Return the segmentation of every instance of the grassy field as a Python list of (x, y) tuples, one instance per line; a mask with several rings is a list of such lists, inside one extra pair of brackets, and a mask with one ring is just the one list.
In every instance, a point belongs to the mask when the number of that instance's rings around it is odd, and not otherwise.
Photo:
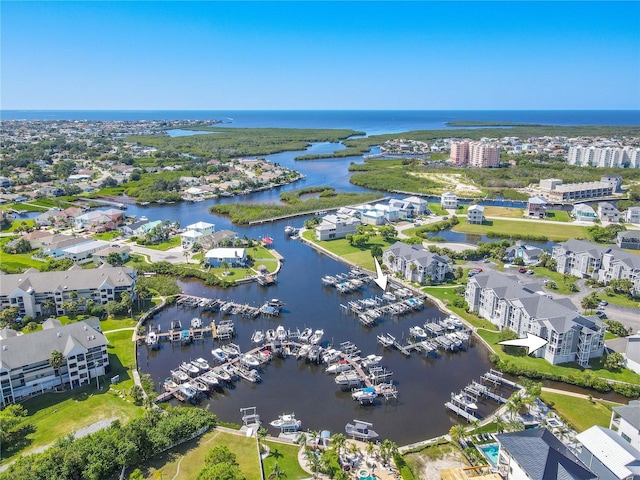
[(286, 474), (286, 479), (291, 480), (302, 479), (309, 478), (309, 474), (302, 469), (298, 461), (298, 453), (301, 447), (297, 445), (290, 445), (274, 442), (265, 441), (265, 443), (269, 448), (270, 453), (263, 461), (263, 466), (266, 478), (268, 478), (276, 461), (277, 461), (280, 467)]
[(49, 445), (59, 438), (72, 432), (77, 432), (99, 421), (119, 418), (123, 423), (143, 414), (143, 409), (128, 401), (122, 399), (117, 391), (109, 390), (109, 386), (105, 378), (101, 376), (100, 383), (100, 389), (97, 389), (95, 381), (90, 385), (58, 393), (50, 393), (38, 396), (22, 403), (29, 413), (23, 422), (27, 425), (31, 425), (34, 429), (32, 433), (28, 435), (23, 448), (3, 455), (2, 464), (13, 459), (18, 454), (24, 454)]
[(152, 249), (154, 250), (165, 251), (170, 249), (181, 245), (181, 237), (177, 235), (172, 237), (167, 241), (156, 244), (142, 245), (146, 248)]
[(13, 232), (18, 228), (22, 226), (30, 227), (34, 227), (35, 225), (35, 220), (33, 219), (18, 219), (13, 221), (12, 221), (8, 227), (2, 229), (3, 234), (4, 233), (9, 233)]
[(617, 404), (598, 400), (592, 402), (587, 399), (549, 392), (542, 392), (541, 399), (548, 405), (561, 417), (565, 419), (575, 428), (577, 432), (581, 432), (597, 424), (608, 429), (611, 417), (611, 408)]
[(487, 320), (481, 319), (472, 314), (466, 312), (464, 309), (455, 307), (451, 304), (455, 299), (460, 297), (454, 293), (459, 286), (445, 287), (435, 287), (426, 287), (422, 288), (423, 292), (440, 300), (451, 310), (457, 315), (476, 327), (490, 329), (494, 329), (496, 328), (492, 323)]
[(254, 269), (258, 269), (256, 268), (263, 264), (267, 268), (269, 272), (273, 272), (276, 270), (278, 262), (270, 250), (261, 246), (256, 246), (258, 247), (253, 247), (248, 250), (247, 254), (253, 258), (254, 262)]
[[(145, 474), (147, 478), (156, 478), (156, 472), (161, 471), (163, 479), (186, 480), (194, 480), (204, 465), (204, 458), (210, 449), (217, 445), (226, 445), (235, 456), (246, 479), (255, 479), (260, 478), (260, 465), (255, 437), (248, 438), (214, 429), (199, 438), (189, 441), (154, 458), (144, 467), (139, 467)], [(297, 477), (286, 477), (289, 479)]]
[(552, 221), (567, 222), (571, 222), (572, 220), (568, 212), (559, 210), (548, 210), (546, 219)]
[(578, 280), (577, 277), (566, 276), (566, 277), (562, 274), (548, 269), (543, 267), (531, 267), (535, 272), (534, 277), (540, 277), (547, 278), (556, 283), (559, 289), (548, 289), (551, 293), (556, 292), (560, 294), (571, 294), (571, 286)]
[(431, 203), (431, 201), (428, 205), (429, 210), (435, 215), (439, 216), (448, 215), (447, 211), (441, 207), (440, 203)]
[(30, 268), (35, 268), (40, 270), (45, 263), (31, 258), (35, 252), (16, 254), (9, 254), (2, 252), (0, 255), (0, 269), (7, 273), (21, 273)]
[(623, 307), (632, 308), (640, 308), (640, 299), (634, 300), (618, 294), (609, 295), (603, 292), (597, 296), (602, 300), (606, 300), (611, 304), (618, 305)]
[(520, 235), (533, 232), (537, 236), (544, 236), (553, 241), (565, 241), (571, 238), (578, 239), (587, 239), (586, 228), (581, 226), (546, 223), (538, 221), (519, 221), (496, 219), (498, 220), (486, 220), (482, 225), (472, 224), (462, 222), (452, 228), (454, 231), (474, 234), (485, 234), (492, 232), (508, 237), (515, 235)]
[(507, 360), (516, 365), (531, 369), (545, 373), (553, 373), (559, 375), (570, 375), (577, 376), (585, 374), (589, 372), (599, 377), (635, 384), (640, 384), (640, 375), (628, 369), (623, 369), (619, 371), (610, 371), (604, 368), (603, 359), (595, 359), (590, 362), (590, 369), (584, 369), (576, 363), (570, 363), (558, 365), (552, 365), (542, 358), (536, 358), (528, 356), (516, 356), (505, 353), (502, 346), (497, 345), (499, 338), (499, 333), (485, 330), (478, 330), (477, 333), (492, 346), (495, 351), (502, 359)]
[(498, 207), (496, 206), (486, 206), (483, 214), (487, 217), (494, 217), (517, 218), (523, 218), (524, 209), (520, 208)]
[(111, 370), (109, 374), (109, 378), (119, 375), (120, 381), (114, 388), (120, 391), (124, 391), (128, 392), (133, 384), (132, 369), (135, 368), (135, 345), (132, 341), (132, 331), (126, 330), (106, 334), (105, 336), (109, 342), (107, 348)]
[(96, 233), (92, 235), (93, 238), (99, 240), (110, 241), (119, 237), (121, 236), (120, 231), (116, 230), (113, 230), (104, 232), (98, 233)]

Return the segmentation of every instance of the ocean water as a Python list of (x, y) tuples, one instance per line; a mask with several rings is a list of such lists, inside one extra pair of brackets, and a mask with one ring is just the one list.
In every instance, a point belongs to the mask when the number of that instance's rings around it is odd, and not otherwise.
[(293, 128), (328, 128), (351, 129), (362, 131), (369, 135), (431, 129), (447, 129), (447, 122), (462, 120), (532, 123), (554, 125), (640, 125), (640, 110), (530, 110), (526, 111), (510, 110), (439, 110), (435, 111), (419, 110), (227, 110), (194, 111), (166, 110), (141, 111), (127, 110), (2, 110), (0, 116), (3, 120), (95, 120), (110, 121), (165, 120), (221, 120), (226, 127), (253, 128), (270, 127)]

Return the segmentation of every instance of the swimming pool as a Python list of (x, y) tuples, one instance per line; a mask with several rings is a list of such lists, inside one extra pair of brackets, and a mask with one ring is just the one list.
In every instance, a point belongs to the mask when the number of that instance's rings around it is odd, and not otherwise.
[(498, 461), (499, 445), (497, 444), (490, 444), (488, 445), (483, 445), (477, 447), (492, 467), (496, 467), (498, 465)]

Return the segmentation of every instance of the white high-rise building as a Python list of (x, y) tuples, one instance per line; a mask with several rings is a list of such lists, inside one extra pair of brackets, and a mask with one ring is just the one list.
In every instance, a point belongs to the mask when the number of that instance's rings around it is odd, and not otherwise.
[(622, 147), (617, 147), (573, 146), (569, 148), (567, 159), (568, 164), (580, 166), (592, 166), (604, 168), (640, 168), (640, 149), (628, 146)]

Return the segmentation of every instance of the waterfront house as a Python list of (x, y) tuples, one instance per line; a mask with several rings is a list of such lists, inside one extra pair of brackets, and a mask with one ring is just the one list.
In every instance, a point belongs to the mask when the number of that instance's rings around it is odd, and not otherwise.
[(238, 238), (237, 232), (235, 232), (228, 230), (221, 230), (211, 234), (200, 237), (198, 241), (203, 250), (208, 250), (216, 247), (232, 245)]
[(456, 194), (450, 192), (446, 192), (441, 195), (441, 207), (448, 210), (451, 209), (455, 210), (458, 206), (458, 198)]
[(640, 449), (640, 400), (632, 400), (626, 405), (613, 407), (609, 428), (618, 434), (623, 439), (637, 449)]
[[(54, 319), (49, 319), (42, 323), (42, 330), (20, 336), (16, 331), (6, 328), (0, 331), (0, 397), (2, 406), (17, 402), (25, 398), (40, 394), (58, 387), (63, 384), (72, 389), (88, 383), (94, 378), (105, 374), (109, 365), (107, 350), (107, 341), (103, 334), (94, 327), (92, 322), (79, 321), (65, 325)], [(58, 370), (50, 366), (49, 359), (55, 349), (64, 355), (64, 363)]]
[(400, 276), (408, 281), (422, 283), (442, 283), (450, 271), (448, 260), (440, 255), (430, 252), (421, 246), (413, 245), (409, 245), (402, 242), (396, 242), (383, 252), (383, 263), (389, 271)]
[(403, 199), (401, 201), (413, 207), (414, 215), (428, 215), (431, 213), (426, 200), (416, 196), (410, 196)]
[(200, 244), (201, 237), (215, 233), (215, 225), (205, 222), (197, 222), (186, 227), (185, 232), (181, 233), (180, 235), (182, 247), (185, 249), (191, 249)]
[(620, 219), (620, 213), (618, 209), (614, 207), (611, 203), (607, 202), (600, 202), (598, 205), (597, 214), (598, 218), (603, 222), (615, 223), (619, 223)]
[(546, 218), (547, 214), (547, 200), (542, 197), (536, 196), (528, 199), (527, 206), (525, 211), (525, 215), (529, 217), (540, 218)]
[(596, 218), (596, 213), (594, 209), (590, 205), (584, 204), (575, 204), (571, 214), (576, 221), (589, 222), (594, 222)]
[(578, 313), (574, 305), (567, 299), (555, 300), (539, 293), (537, 288), (520, 284), (517, 278), (493, 271), (489, 271), (475, 276), (468, 280), (465, 292), (465, 299), (470, 309), (483, 318), (488, 320), (500, 329), (510, 329), (522, 338), (529, 333), (548, 340), (547, 345), (532, 354), (543, 358), (552, 364), (566, 363), (574, 361), (585, 367), (591, 359), (603, 356), (605, 325), (596, 315), (586, 317)]
[(482, 224), (484, 221), (484, 207), (480, 205), (471, 205), (468, 210), (467, 217), (467, 222), (471, 224)]
[(619, 248), (634, 249), (640, 249), (640, 231), (625, 231), (623, 232), (618, 232), (616, 242)]
[(367, 205), (366, 208), (362, 208), (360, 211), (360, 219), (362, 224), (373, 225), (377, 225), (377, 226), (386, 224), (387, 222), (384, 211)]
[(43, 247), (47, 242), (50, 239), (55, 235), (48, 231), (39, 230), (35, 230), (31, 232), (20, 237), (25, 240), (29, 241), (32, 249), (37, 249)]
[(627, 211), (624, 214), (624, 221), (627, 223), (636, 224), (640, 224), (640, 207), (629, 207)]
[(344, 238), (350, 234), (355, 234), (357, 231), (357, 226), (362, 224), (361, 220), (351, 216), (345, 216), (334, 214), (324, 215), (321, 223), (316, 228), (316, 240), (321, 241)]
[(597, 478), (596, 474), (591, 471), (570, 450), (567, 446), (554, 436), (552, 432), (545, 428), (527, 429), (526, 430), (494, 435), (499, 444), (498, 469), (503, 478), (507, 480), (589, 480)]
[(509, 263), (513, 263), (515, 259), (519, 258), (523, 260), (525, 265), (534, 265), (540, 261), (540, 256), (544, 251), (537, 247), (531, 245), (525, 244), (519, 239), (513, 246), (507, 248), (503, 259)]
[(610, 429), (596, 425), (576, 435), (576, 439), (581, 445), (577, 453), (578, 458), (596, 474), (599, 480), (640, 480), (640, 451)]
[(131, 236), (142, 236), (146, 235), (147, 231), (144, 227), (151, 222), (148, 220), (141, 220), (136, 222), (125, 225), (122, 225), (119, 229), (123, 234), (123, 235), (128, 237)]
[(75, 301), (82, 304), (80, 310), (82, 310), (87, 301), (92, 300), (97, 304), (105, 304), (109, 301), (115, 300), (125, 291), (135, 297), (134, 288), (136, 284), (136, 271), (130, 267), (108, 267), (104, 266), (98, 269), (84, 269), (74, 264), (69, 270), (63, 271), (40, 272), (32, 268), (20, 274), (4, 274), (0, 283), (0, 309), (16, 307), (20, 316), (29, 315), (33, 317), (52, 314), (61, 315), (66, 314), (62, 304), (66, 302)]
[(247, 256), (246, 249), (242, 248), (215, 248), (206, 252), (205, 257), (207, 264), (212, 267), (221, 267), (224, 261), (228, 267), (242, 267), (246, 266), (247, 260)]
[(78, 216), (74, 218), (74, 228), (77, 230), (88, 230), (96, 232), (102, 232), (114, 229), (121, 225), (124, 217), (124, 212), (117, 209), (107, 209), (103, 210), (94, 210)]
[(109, 246), (109, 242), (101, 240), (91, 240), (86, 242), (65, 248), (62, 252), (62, 258), (66, 258), (80, 264), (91, 262), (93, 254)]

